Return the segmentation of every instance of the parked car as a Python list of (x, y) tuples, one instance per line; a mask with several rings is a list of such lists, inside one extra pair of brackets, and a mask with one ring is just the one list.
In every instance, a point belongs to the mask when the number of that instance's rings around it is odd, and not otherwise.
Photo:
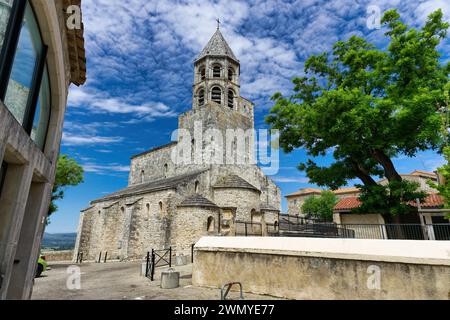
[(42, 273), (43, 272), (47, 270), (48, 265), (46, 259), (46, 257), (42, 255), (40, 255), (38, 260), (38, 264), (36, 272), (36, 278), (40, 277)]

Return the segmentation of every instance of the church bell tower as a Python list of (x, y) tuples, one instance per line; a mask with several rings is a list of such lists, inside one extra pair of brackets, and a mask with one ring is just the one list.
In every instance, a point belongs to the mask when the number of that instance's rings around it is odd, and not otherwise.
[(217, 29), (213, 36), (194, 62), (195, 72), (193, 90), (193, 109), (198, 110), (210, 104), (216, 104), (224, 108), (237, 111), (241, 108), (240, 97), (240, 63), (223, 36), (218, 25)]

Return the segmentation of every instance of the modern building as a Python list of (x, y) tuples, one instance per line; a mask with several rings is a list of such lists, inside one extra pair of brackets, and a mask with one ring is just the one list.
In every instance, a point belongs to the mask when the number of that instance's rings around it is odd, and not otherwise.
[(88, 208), (81, 212), (75, 254), (83, 253), (84, 259), (94, 260), (102, 254), (111, 259), (139, 259), (152, 249), (164, 249), (170, 246), (179, 254), (190, 255), (192, 245), (203, 236), (212, 235), (233, 236), (243, 221), (259, 226), (278, 223), (278, 216), (281, 205), (281, 191), (251, 159), (253, 154), (254, 104), (240, 95), (240, 63), (218, 29), (194, 63), (192, 109), (179, 116), (177, 141), (153, 149), (132, 157), (131, 161), (128, 187), (99, 199), (93, 200)]
[(41, 242), (49, 206), (59, 152), (68, 93), (70, 84), (81, 85), (86, 81), (86, 66), (82, 24), (71, 29), (67, 27), (67, 20), (71, 17), (66, 9), (72, 5), (70, 13), (79, 15), (81, 21), (81, 0), (0, 0), (0, 162), (1, 166), (0, 175), (0, 299), (28, 299), (31, 295)]

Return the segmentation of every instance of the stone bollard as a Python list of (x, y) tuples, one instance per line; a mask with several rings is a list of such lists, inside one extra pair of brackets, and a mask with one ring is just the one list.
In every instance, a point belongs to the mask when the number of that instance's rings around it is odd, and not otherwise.
[(175, 270), (171, 268), (165, 271), (162, 271), (161, 276), (161, 288), (164, 289), (171, 289), (178, 288), (179, 286), (180, 273), (175, 271)]

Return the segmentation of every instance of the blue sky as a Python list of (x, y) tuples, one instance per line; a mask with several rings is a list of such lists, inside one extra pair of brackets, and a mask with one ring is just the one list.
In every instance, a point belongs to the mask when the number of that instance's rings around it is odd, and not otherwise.
[[(222, 22), (221, 30), (234, 52), (241, 62), (241, 95), (255, 102), (255, 124), (257, 128), (265, 128), (264, 118), (272, 106), (269, 96), (278, 91), (288, 93), (292, 88), (291, 79), (302, 74), (304, 61), (312, 54), (328, 51), (337, 40), (346, 39), (353, 35), (363, 36), (382, 49), (386, 45), (385, 30), (368, 29), (368, 5), (377, 5), (381, 12), (396, 7), (405, 22), (413, 26), (422, 26), (429, 12), (442, 7), (447, 21), (450, 15), (450, 3), (444, 0), (412, 1), (317, 1), (313, 0), (291, 1), (262, 0), (246, 1), (214, 1), (194, 0), (172, 1), (122, 0), (83, 1), (83, 9), (88, 68), (88, 81), (84, 87), (71, 87), (61, 151), (75, 157), (85, 168), (85, 182), (81, 185), (67, 190), (65, 199), (58, 203), (60, 210), (51, 219), (47, 232), (76, 232), (80, 210), (88, 206), (89, 201), (125, 187), (127, 183), (130, 156), (170, 141), (170, 135), (177, 127), (177, 115), (191, 108), (193, 73), (193, 61), (215, 31), (218, 16)], [(289, 155), (281, 154), (279, 174), (272, 177), (281, 188), (284, 195), (310, 185), (304, 174), (296, 169), (297, 164), (307, 158), (304, 150), (297, 150)], [(394, 161), (400, 173), (409, 173), (415, 169), (432, 170), (444, 163), (442, 157), (431, 151), (426, 151), (413, 158), (400, 157)], [(439, 47), (443, 63), (449, 59), (450, 43), (448, 39)], [(333, 160), (329, 155), (317, 160), (326, 165)]]

